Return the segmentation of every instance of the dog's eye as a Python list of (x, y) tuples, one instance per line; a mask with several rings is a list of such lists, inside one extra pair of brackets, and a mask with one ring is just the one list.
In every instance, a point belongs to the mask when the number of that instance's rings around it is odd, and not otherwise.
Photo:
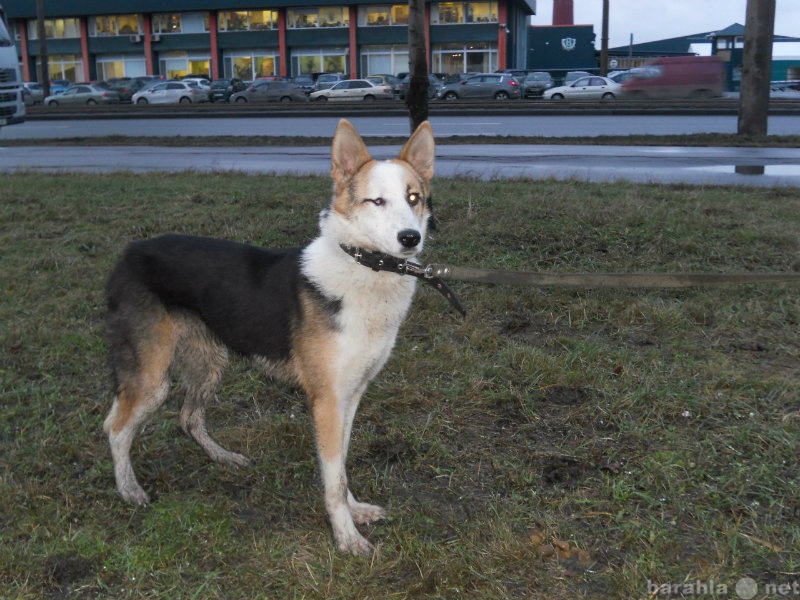
[(415, 206), (419, 201), (421, 197), (420, 193), (412, 192), (408, 194), (407, 201), (411, 206)]
[(383, 198), (379, 197), (377, 198), (371, 198), (365, 199), (365, 202), (371, 202), (376, 206), (382, 206), (385, 204), (385, 200)]

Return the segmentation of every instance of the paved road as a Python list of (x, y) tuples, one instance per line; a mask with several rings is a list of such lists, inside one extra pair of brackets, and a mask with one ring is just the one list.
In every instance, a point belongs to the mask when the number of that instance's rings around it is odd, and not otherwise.
[[(525, 136), (560, 137), (618, 135), (664, 135), (706, 133), (737, 133), (737, 119), (736, 115), (630, 115), (609, 113), (605, 114), (533, 115), (497, 114), (453, 116), (449, 115), (432, 115), (431, 120), (436, 137), (484, 135), (489, 136)], [(132, 118), (31, 120), (23, 124), (0, 129), (0, 145), (3, 140), (88, 137), (99, 137), (112, 135), (133, 136), (207, 136), (218, 135), (247, 136), (302, 136), (327, 137), (332, 136), (339, 118), (335, 113), (328, 116), (314, 116), (294, 117), (290, 115), (254, 117), (223, 118), (211, 116), (190, 118)], [(362, 134), (368, 136), (403, 136), (409, 133), (408, 116), (360, 116), (356, 114), (348, 117)], [(776, 135), (800, 135), (800, 116), (771, 115), (769, 119), (769, 133)]]
[[(439, 177), (466, 176), (484, 179), (501, 178), (548, 178), (605, 181), (625, 180), (641, 182), (800, 187), (800, 149), (748, 148), (713, 148), (541, 145), (441, 145), (437, 147), (436, 172)], [(10, 148), (0, 154), (0, 173), (18, 170), (104, 172), (128, 169), (133, 172), (195, 170), (200, 172), (235, 171), (255, 173), (328, 174), (330, 170), (329, 147), (201, 147), (179, 148), (157, 147), (80, 147), (28, 146)], [(375, 158), (387, 158), (397, 154), (399, 146), (379, 146), (372, 149)]]

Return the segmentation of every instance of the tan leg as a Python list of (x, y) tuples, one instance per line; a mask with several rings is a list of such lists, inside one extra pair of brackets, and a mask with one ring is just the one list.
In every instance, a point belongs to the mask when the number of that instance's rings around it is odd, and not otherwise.
[(165, 319), (153, 328), (151, 336), (147, 336), (147, 347), (139, 350), (135, 365), (116, 365), (118, 389), (112, 408), (104, 422), (104, 429), (108, 436), (114, 467), (117, 490), (126, 501), (139, 505), (149, 503), (149, 497), (138, 483), (131, 464), (130, 451), (134, 437), (138, 430), (166, 399), (169, 389), (168, 373), (174, 351), (174, 326), (170, 319)]

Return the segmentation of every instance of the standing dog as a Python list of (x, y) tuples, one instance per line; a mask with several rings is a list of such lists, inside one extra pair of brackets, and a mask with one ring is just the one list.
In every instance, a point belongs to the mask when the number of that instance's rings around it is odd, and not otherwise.
[(103, 425), (110, 442), (118, 491), (126, 501), (141, 505), (150, 501), (135, 477), (129, 453), (136, 431), (166, 399), (171, 371), (179, 377), (187, 390), (179, 423), (215, 461), (236, 466), (248, 465), (247, 457), (227, 450), (212, 439), (206, 430), (205, 406), (215, 394), (231, 351), (247, 356), (270, 373), (301, 385), (308, 397), (323, 483), (325, 504), (338, 548), (356, 555), (368, 554), (373, 548), (354, 525), (384, 518), (383, 508), (357, 501), (348, 487), (345, 465), (353, 420), (363, 392), (388, 359), (415, 292), (416, 279), (366, 268), (352, 256), (362, 250), (400, 259), (415, 257), (423, 248), (430, 211), (429, 201), (434, 159), (434, 140), (429, 123), (420, 125), (394, 160), (374, 161), (360, 136), (349, 122), (341, 120), (332, 143), (333, 194), (330, 207), (320, 215), (320, 235), (303, 249), (272, 251), (222, 240), (170, 235), (130, 244), (108, 281), (107, 337), (117, 397)]

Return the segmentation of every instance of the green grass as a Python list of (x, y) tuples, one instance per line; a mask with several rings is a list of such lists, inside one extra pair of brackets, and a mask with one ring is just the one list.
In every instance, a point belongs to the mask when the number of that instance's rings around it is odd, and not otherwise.
[[(269, 246), (302, 245), (315, 236), (318, 211), (326, 205), (331, 183), (325, 178), (182, 174), (47, 175), (30, 173), (0, 176), (0, 596), (4, 598), (617, 598), (647, 598), (649, 583), (709, 582), (732, 588), (745, 575), (759, 582), (760, 598), (769, 596), (766, 586), (800, 580), (799, 434), (800, 300), (795, 287), (781, 285), (648, 292), (537, 289), (454, 284), (470, 314), (462, 321), (436, 292), (421, 288), (389, 364), (368, 391), (356, 421), (348, 467), (355, 494), (390, 508), (390, 519), (363, 529), (379, 549), (373, 558), (355, 559), (336, 553), (324, 512), (304, 398), (298, 391), (273, 383), (234, 360), (208, 424), (224, 445), (254, 457), (254, 467), (238, 471), (213, 464), (178, 427), (179, 390), (136, 440), (133, 458), (141, 483), (155, 498), (150, 508), (131, 508), (117, 497), (102, 422), (112, 399), (102, 333), (104, 280), (127, 241), (168, 231), (213, 235)], [(439, 179), (435, 191), (439, 228), (429, 243), (426, 260), (474, 266), (558, 271), (788, 271), (799, 268), (800, 190)]]

